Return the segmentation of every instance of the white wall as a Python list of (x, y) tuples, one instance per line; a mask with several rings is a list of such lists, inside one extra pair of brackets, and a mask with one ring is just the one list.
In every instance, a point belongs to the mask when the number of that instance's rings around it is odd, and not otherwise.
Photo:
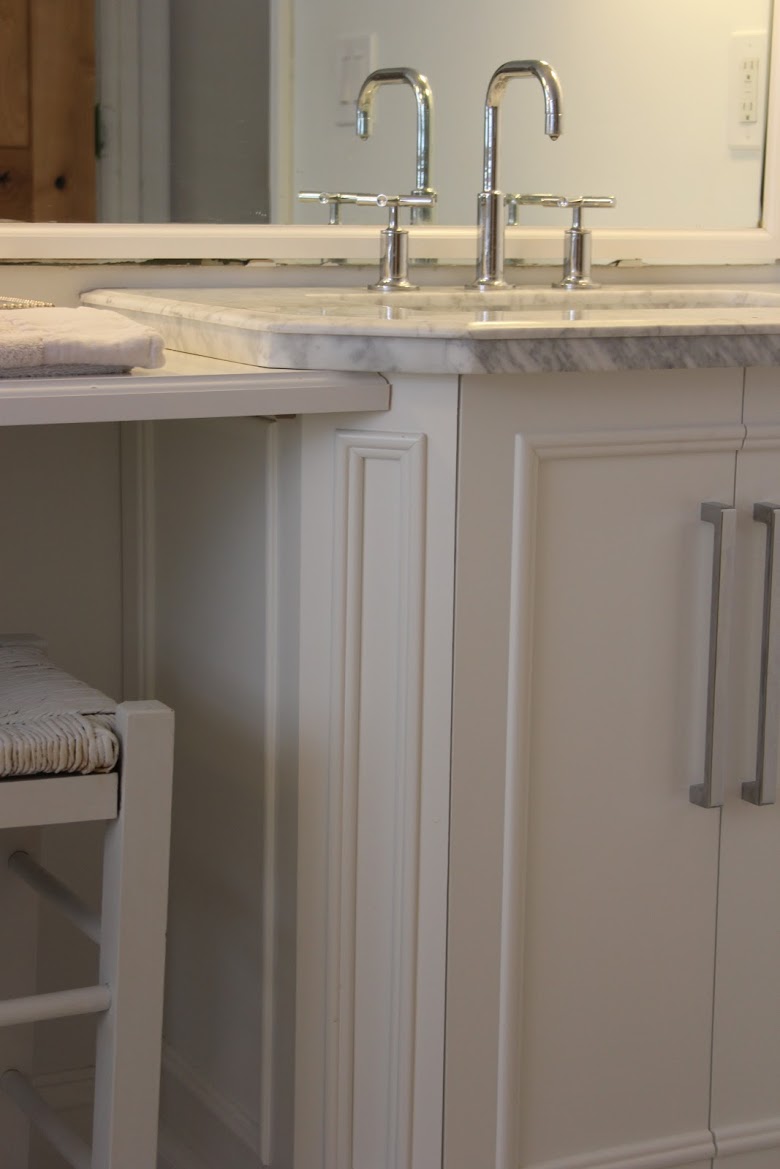
[[(494, 0), (488, 5), (465, 0), (293, 0), (295, 20), (294, 106), (294, 188), (406, 192), (414, 185), (415, 103), (406, 87), (387, 87), (377, 95), (374, 139), (359, 142), (352, 128), (335, 126), (338, 85), (337, 39), (345, 35), (378, 34), (377, 66), (412, 66), (429, 76), (436, 101), (434, 183), (440, 193), (439, 222), (474, 223), (476, 195), (482, 184), (482, 132), (485, 91), (493, 69), (512, 58), (546, 58), (557, 68), (565, 91), (565, 133), (555, 144), (544, 137), (542, 95), (532, 79), (510, 84), (502, 107), (499, 187), (504, 191), (615, 194), (619, 207), (591, 215), (592, 226), (729, 228), (757, 225), (762, 161), (759, 151), (732, 151), (727, 142), (729, 45), (732, 32), (766, 29), (770, 0), (566, 0)], [(564, 223), (563, 213), (524, 210), (523, 222)], [(321, 222), (323, 211), (309, 207), (296, 211), (298, 221)], [(347, 212), (344, 220), (369, 222), (374, 212)]]

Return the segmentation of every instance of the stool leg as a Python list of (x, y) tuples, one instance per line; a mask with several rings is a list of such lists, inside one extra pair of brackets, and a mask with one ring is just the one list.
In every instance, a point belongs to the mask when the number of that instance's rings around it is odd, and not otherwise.
[(98, 1024), (92, 1169), (145, 1169), (156, 1165), (170, 826), (173, 738), (173, 713), (157, 702), (132, 702), (119, 707), (117, 719), (122, 748), (119, 819), (107, 823), (104, 856), (100, 980), (112, 988), (112, 1005)]
[[(37, 850), (40, 833), (36, 830), (7, 830), (0, 832), (0, 999), (10, 999), (34, 993), (36, 981), (38, 918), (38, 901), (34, 893), (8, 871), (7, 864), (9, 856), (18, 849)], [(30, 1126), (28, 1119), (4, 1093), (0, 1093), (0, 1163), (4, 1169), (27, 1169)], [(33, 1066), (33, 1026), (0, 1028), (0, 1074), (11, 1067), (31, 1074)]]

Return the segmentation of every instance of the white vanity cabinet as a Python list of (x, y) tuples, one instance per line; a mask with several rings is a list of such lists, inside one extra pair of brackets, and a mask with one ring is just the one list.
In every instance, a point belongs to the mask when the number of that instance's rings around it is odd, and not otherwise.
[[(753, 502), (780, 499), (780, 409), (776, 371), (748, 371), (743, 423), (743, 373), (734, 369), (568, 376), (466, 378), (461, 399), (456, 596), (444, 1163), (448, 1169), (478, 1166), (590, 1169), (708, 1165), (712, 1157), (734, 1169), (776, 1169), (780, 1139), (780, 905), (780, 812), (741, 800), (741, 783), (754, 777), (766, 527), (752, 520)], [(726, 678), (728, 734), (733, 742), (723, 811), (692, 805), (688, 787), (703, 780), (714, 528), (699, 518), (705, 500), (738, 507), (733, 650)]]
[[(302, 575), (296, 1169), (360, 1169), (376, 1163), (414, 1169), (675, 1169), (679, 1166), (776, 1169), (780, 1136), (780, 907), (780, 811), (743, 802), (740, 785), (755, 774), (766, 526), (752, 520), (753, 502), (780, 500), (780, 408), (775, 371), (712, 370), (396, 378), (388, 414), (305, 419), (302, 442)], [(700, 517), (705, 501), (738, 509), (734, 592), (720, 598), (733, 620), (732, 654), (718, 659), (726, 702), (717, 706), (716, 752), (728, 751), (724, 808), (699, 808), (688, 797), (705, 772), (715, 528)]]

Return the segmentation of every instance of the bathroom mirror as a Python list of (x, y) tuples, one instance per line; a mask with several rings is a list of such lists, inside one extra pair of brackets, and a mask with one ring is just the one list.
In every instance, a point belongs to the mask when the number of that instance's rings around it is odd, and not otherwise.
[[(542, 93), (531, 79), (508, 86), (501, 108), (500, 185), (506, 191), (609, 194), (617, 197), (616, 209), (597, 217), (599, 226), (723, 230), (755, 227), (760, 223), (771, 0), (592, 0), (551, 5), (543, 0), (494, 0), (488, 10), (470, 0), (317, 0), (288, 0), (292, 19), (291, 118), (292, 194), (296, 189), (409, 191), (415, 175), (415, 111), (412, 91), (404, 86), (385, 87), (376, 95), (373, 136), (363, 143), (354, 132), (353, 104), (360, 81), (376, 65), (409, 65), (427, 74), (434, 91), (433, 181), (439, 192), (437, 223), (473, 223), (480, 184), (484, 95), (492, 69), (509, 57), (543, 57), (556, 67), (564, 88), (564, 134), (554, 145), (542, 135)], [(167, 0), (167, 4), (137, 1), (142, 89), (157, 99), (138, 110), (146, 206), (134, 209), (110, 193), (106, 171), (116, 167), (116, 138), (123, 129), (109, 93), (101, 93), (103, 159), (98, 167), (102, 188), (98, 218), (259, 224), (271, 221), (270, 190), (280, 176), (267, 173), (270, 121), (280, 113), (268, 82), (271, 6), (254, 0)], [(111, 33), (129, 13), (128, 0), (97, 0), (97, 44), (99, 91), (111, 88), (115, 69), (128, 67), (127, 40), (123, 37), (122, 62), (111, 62)], [(275, 199), (278, 221), (323, 222), (323, 209)], [(559, 214), (535, 208), (522, 212), (525, 223), (547, 224)], [(346, 220), (371, 222), (371, 212), (347, 211)], [(165, 102), (171, 114), (167, 149), (163, 149)]]
[[(672, 263), (768, 262), (778, 255), (773, 110), (778, 104), (770, 71), (774, 0), (593, 0), (550, 5), (541, 0), (497, 0), (487, 9), (468, 0), (397, 0), (391, 8), (375, 0), (209, 0), (95, 0), (103, 155), (98, 166), (99, 222), (90, 227), (76, 224), (0, 224), (0, 249), (7, 258), (374, 258), (379, 212), (350, 211), (340, 232), (325, 227), (325, 210), (297, 204), (299, 188), (410, 189), (414, 173), (415, 113), (411, 90), (386, 86), (376, 95), (374, 136), (366, 143), (356, 139), (347, 95), (374, 65), (406, 64), (427, 72), (436, 95), (433, 180), (440, 193), (436, 224), (412, 241), (412, 255), (464, 261), (473, 256), (476, 193), (481, 185), (483, 97), (493, 68), (510, 57), (546, 57), (557, 67), (564, 89), (565, 134), (554, 144), (543, 136), (541, 95), (534, 81), (511, 82), (502, 105), (499, 180), (502, 189), (616, 195), (616, 209), (592, 213), (595, 259)], [(534, 208), (522, 211), (522, 227), (509, 231), (508, 253), (544, 261), (558, 255), (565, 213)], [(755, 103), (749, 119), (742, 117), (744, 101)], [(753, 78), (745, 76), (746, 61), (756, 66)]]

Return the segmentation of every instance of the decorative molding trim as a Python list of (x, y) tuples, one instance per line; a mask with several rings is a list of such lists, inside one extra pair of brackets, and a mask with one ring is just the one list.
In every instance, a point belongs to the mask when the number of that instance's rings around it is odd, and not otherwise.
[(120, 441), (121, 572), (123, 639), (123, 698), (128, 699), (152, 699), (155, 695), (156, 682), (155, 543), (156, 536), (155, 515), (154, 427), (151, 422), (124, 423), (120, 427)]
[(591, 431), (529, 435), (528, 439), (540, 460), (575, 458), (616, 457), (624, 455), (638, 456), (644, 454), (735, 451), (740, 451), (745, 443), (746, 429), (742, 424), (706, 427), (700, 426), (621, 430), (597, 432)]
[(716, 1154), (715, 1143), (709, 1129), (698, 1132), (682, 1134), (677, 1136), (612, 1148), (598, 1150), (584, 1154), (536, 1164), (528, 1169), (675, 1169), (679, 1166), (712, 1159)]
[(265, 454), (266, 489), (265, 544), (265, 746), (263, 800), (263, 856), (262, 869), (263, 891), (261, 1002), (261, 1034), (260, 1139), (259, 1150), (264, 1164), (272, 1164), (273, 1136), (273, 1066), (275, 1018), (277, 860), (276, 835), (280, 701), (279, 689), (280, 667), (279, 627), (280, 623), (280, 484), (279, 425), (271, 424), (266, 427), (267, 438)]
[(722, 1158), (780, 1147), (780, 1116), (762, 1121), (721, 1127), (714, 1129), (714, 1135), (718, 1158)]
[(228, 1140), (231, 1148), (238, 1147), (256, 1169), (260, 1169), (263, 1163), (260, 1154), (260, 1137), (258, 1123), (239, 1105), (212, 1087), (197, 1069), (165, 1043), (162, 1057), (163, 1087), (177, 1091), (181, 1098), (180, 1112), (198, 1120), (185, 1127), (170, 1123), (170, 1117), (165, 1118), (165, 1126), (171, 1141), (182, 1143), (177, 1131), (182, 1127), (186, 1135), (205, 1128), (220, 1130)]
[(743, 449), (747, 451), (776, 450), (780, 447), (780, 426), (770, 424), (748, 423), (747, 428), (747, 433)]
[(530, 716), (537, 480), (539, 462), (536, 452), (522, 435), (515, 438), (511, 556), (509, 664), (502, 889), (496, 1144), (496, 1169), (515, 1169), (517, 1162), (517, 1091), (522, 1023), (522, 986), (527, 848), (528, 793), (530, 782)]
[[(351, 1169), (353, 1162), (353, 1113), (355, 1092), (356, 986), (359, 839), (358, 806), (360, 798), (365, 687), (372, 676), (395, 684), (395, 709), (386, 713), (394, 721), (395, 767), (394, 800), (390, 822), (380, 827), (391, 835), (394, 858), (391, 898), (393, 967), (389, 980), (389, 1001), (371, 1007), (392, 1022), (386, 1095), (379, 1106), (387, 1147), (377, 1162), (403, 1169), (411, 1163), (415, 1051), (415, 997), (417, 949), (423, 662), (422, 640), (425, 572), (426, 440), (424, 435), (341, 431), (336, 434), (336, 480), (329, 817), (330, 862), (328, 916), (327, 1017), (335, 1022), (326, 1036), (326, 1117), (325, 1162), (333, 1169)], [(397, 471), (391, 486), (383, 484), (383, 505), (396, 511), (397, 575), (388, 585), (391, 605), (383, 606), (386, 596), (372, 598), (383, 610), (384, 628), (366, 628), (371, 616), (364, 553), (369, 533), (382, 529), (372, 520), (368, 483), (370, 465), (378, 462), (395, 464)], [(395, 646), (395, 656), (384, 654), (387, 646)], [(372, 1089), (381, 1095), (381, 1084)]]

